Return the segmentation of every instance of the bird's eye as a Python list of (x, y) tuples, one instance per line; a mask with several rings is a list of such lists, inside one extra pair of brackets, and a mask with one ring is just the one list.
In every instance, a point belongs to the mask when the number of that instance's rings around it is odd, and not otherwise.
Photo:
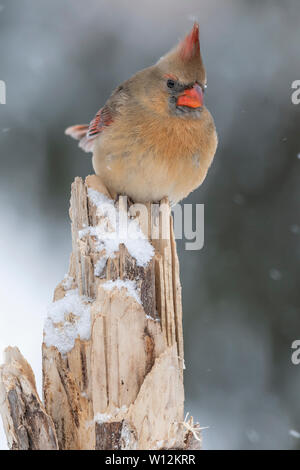
[(170, 88), (174, 88), (175, 84), (175, 81), (171, 79), (170, 78), (167, 82), (167, 86)]

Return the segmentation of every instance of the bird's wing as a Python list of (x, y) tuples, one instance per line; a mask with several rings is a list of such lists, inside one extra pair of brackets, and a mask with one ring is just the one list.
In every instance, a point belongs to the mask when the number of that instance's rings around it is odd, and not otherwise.
[(103, 130), (113, 123), (113, 118), (112, 113), (109, 106), (105, 105), (104, 107), (99, 110), (94, 118), (89, 125), (78, 125), (72, 126), (66, 129), (65, 134), (69, 135), (75, 139), (80, 141), (79, 145), (84, 151), (88, 152), (92, 152), (94, 145), (94, 141), (103, 131)]
[(124, 90), (124, 86), (119, 86), (113, 93), (107, 102), (97, 113), (89, 125), (78, 125), (72, 126), (66, 129), (65, 134), (70, 136), (79, 141), (79, 145), (85, 152), (93, 152), (94, 143), (95, 139), (108, 127), (112, 124), (116, 116), (118, 115), (120, 107), (125, 104), (128, 97)]
[(96, 137), (98, 135), (107, 127), (111, 124), (112, 124), (113, 120), (112, 112), (109, 106), (105, 105), (104, 107), (100, 109), (94, 118), (91, 122), (88, 129), (87, 136), (87, 137), (92, 139)]

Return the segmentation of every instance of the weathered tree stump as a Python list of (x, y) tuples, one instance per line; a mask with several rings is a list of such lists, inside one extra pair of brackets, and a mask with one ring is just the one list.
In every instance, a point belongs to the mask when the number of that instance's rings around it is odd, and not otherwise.
[[(43, 349), (43, 380), (44, 408), (37, 395), (31, 370), (21, 355), (13, 366), (18, 369), (18, 374), (11, 370), (11, 360), (1, 368), (2, 396), (0, 407), (10, 448), (56, 448), (58, 443), (59, 449), (199, 449), (199, 429), (191, 419), (186, 423), (184, 416), (182, 306), (178, 261), (169, 204), (165, 199), (158, 205), (130, 205), (129, 214), (123, 198), (114, 201), (97, 176), (89, 176), (84, 183), (79, 177), (72, 185), (70, 215), (72, 222), (72, 252), (68, 274), (55, 290), (54, 301), (49, 310), (45, 326)], [(21, 415), (22, 402), (26, 407), (33, 403), (35, 420)], [(23, 429), (35, 436), (37, 427), (43, 430), (39, 438), (22, 438)], [(30, 397), (22, 384), (24, 380), (31, 384)], [(15, 410), (11, 404), (12, 390), (20, 391), (14, 393)], [(17, 384), (8, 386), (10, 374)], [(128, 229), (122, 233), (123, 221)]]

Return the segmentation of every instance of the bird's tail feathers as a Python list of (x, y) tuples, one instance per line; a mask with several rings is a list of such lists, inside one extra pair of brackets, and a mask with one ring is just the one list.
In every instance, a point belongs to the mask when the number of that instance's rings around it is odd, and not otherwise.
[(86, 135), (88, 131), (89, 127), (89, 125), (76, 125), (69, 127), (65, 130), (65, 134), (70, 136), (76, 140), (80, 140), (84, 138)]
[(94, 139), (89, 137), (88, 135), (89, 125), (75, 125), (70, 127), (69, 127), (65, 130), (65, 134), (70, 136), (76, 140), (79, 140), (79, 147), (83, 149), (86, 152), (91, 152), (93, 151), (94, 143)]

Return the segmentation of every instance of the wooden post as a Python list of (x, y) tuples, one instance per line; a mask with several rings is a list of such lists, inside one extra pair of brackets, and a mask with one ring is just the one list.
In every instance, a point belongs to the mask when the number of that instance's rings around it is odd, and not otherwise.
[[(70, 215), (72, 222), (72, 251), (68, 276), (57, 286), (45, 326), (43, 349), (43, 389), (45, 410), (40, 402), (42, 421), (46, 416), (55, 427), (55, 436), (48, 445), (54, 449), (58, 442), (59, 449), (199, 449), (199, 427), (193, 425), (192, 417), (187, 423), (184, 419), (182, 304), (178, 261), (169, 205), (167, 199), (154, 206), (131, 205), (129, 219), (123, 200), (114, 201), (97, 176), (89, 176), (84, 183), (79, 177), (72, 185)], [(7, 399), (0, 403), (1, 416), (12, 416)], [(20, 447), (16, 439), (11, 440), (12, 426), (5, 426), (11, 449)], [(125, 221), (133, 239), (128, 240), (128, 235), (120, 235), (121, 219)]]

